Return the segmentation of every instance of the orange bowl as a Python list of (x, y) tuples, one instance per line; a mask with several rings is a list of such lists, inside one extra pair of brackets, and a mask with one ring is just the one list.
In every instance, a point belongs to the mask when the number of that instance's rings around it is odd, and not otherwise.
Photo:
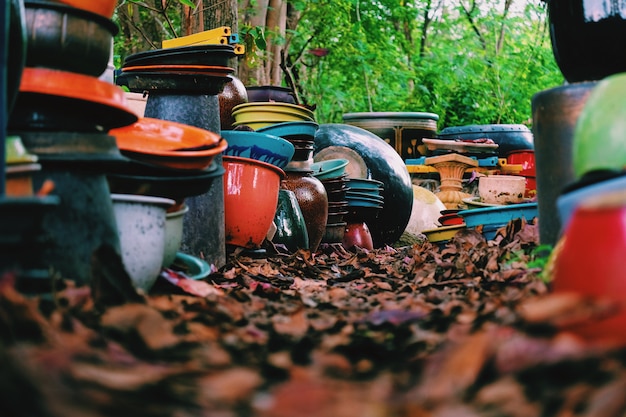
[(58, 2), (80, 9), (95, 13), (102, 16), (110, 19), (113, 15), (117, 4), (117, 0), (57, 0)]
[(261, 245), (271, 226), (277, 207), (280, 182), (285, 176), (284, 171), (274, 165), (248, 158), (225, 156), (223, 158), (223, 165), (225, 169), (224, 180), (225, 237), (226, 244), (249, 248), (257, 248)]
[(219, 135), (213, 132), (180, 123), (150, 118), (141, 118), (138, 122), (128, 126), (111, 130), (110, 134), (116, 137), (117, 146), (123, 154), (131, 158), (161, 166), (177, 169), (204, 169), (209, 167), (215, 157), (227, 148), (227, 142)]

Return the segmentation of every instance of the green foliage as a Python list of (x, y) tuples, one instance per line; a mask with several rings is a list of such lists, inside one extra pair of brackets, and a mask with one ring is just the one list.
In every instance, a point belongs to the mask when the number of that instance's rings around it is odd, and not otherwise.
[[(536, 92), (561, 84), (563, 79), (554, 61), (546, 25), (546, 11), (542, 1), (527, 2), (523, 10), (519, 8), (503, 19), (501, 11), (492, 2), (482, 1), (473, 18), (485, 42), (484, 47), (456, 2), (447, 2), (448, 7), (429, 14), (432, 19), (426, 33), (426, 41), (420, 58), (420, 42), (427, 1), (381, 0), (313, 0), (308, 2), (291, 45), (293, 54), (311, 37), (310, 46), (328, 48), (331, 53), (299, 72), (307, 74), (299, 80), (307, 102), (317, 104), (317, 118), (322, 122), (340, 122), (342, 113), (366, 111), (427, 111), (440, 114), (440, 127), (468, 124), (503, 123), (531, 123), (531, 98)], [(497, 40), (504, 24), (504, 41), (500, 50), (496, 51)]]

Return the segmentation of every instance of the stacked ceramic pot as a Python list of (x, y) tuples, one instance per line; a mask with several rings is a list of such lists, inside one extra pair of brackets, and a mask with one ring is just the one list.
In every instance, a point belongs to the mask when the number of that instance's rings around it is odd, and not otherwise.
[[(555, 244), (562, 230), (562, 224), (558, 216), (554, 215), (557, 209), (556, 201), (564, 188), (577, 181), (573, 166), (574, 131), (580, 114), (592, 91), (602, 79), (626, 71), (626, 59), (622, 52), (626, 44), (626, 5), (621, 2), (607, 2), (599, 0), (545, 0), (547, 5), (551, 40), (554, 58), (568, 84), (539, 92), (532, 97), (533, 129), (535, 144), (538, 201), (540, 221), (540, 241), (546, 244)], [(598, 136), (596, 146), (604, 146), (606, 138)], [(612, 122), (605, 119), (600, 124)]]
[(313, 176), (313, 154), (315, 134), (319, 126), (314, 121), (304, 120), (302, 121), (280, 122), (269, 124), (256, 130), (256, 131), (281, 137), (292, 143), (295, 151), (292, 159), (285, 168), (286, 177), (281, 184), (281, 188), (289, 190), (294, 193), (305, 221), (309, 243), (308, 249), (315, 253), (325, 233), (328, 213), (328, 197), (321, 181)]
[[(138, 93), (148, 92), (144, 115), (145, 117), (176, 122), (220, 134), (221, 130), (219, 95), (227, 83), (232, 81), (231, 74), (235, 71), (229, 64), (236, 54), (232, 45), (210, 44), (206, 45), (185, 46), (141, 52), (126, 57), (120, 74), (115, 81), (119, 85), (126, 86), (131, 92)], [(209, 264), (219, 267), (225, 264), (226, 258), (224, 196), (224, 182), (222, 174), (211, 179), (208, 189), (200, 195), (194, 195), (185, 200), (189, 210), (184, 219), (184, 234), (181, 246), (183, 252), (206, 259)], [(220, 154), (214, 161), (214, 165), (223, 173), (222, 158)]]
[(106, 247), (119, 253), (120, 246), (110, 194), (105, 173), (110, 166), (124, 160), (108, 130), (137, 122), (137, 116), (127, 108), (123, 90), (113, 84), (100, 80), (99, 76), (107, 69), (113, 36), (117, 33), (117, 27), (111, 19), (116, 2), (111, 2), (24, 0), (27, 44), (25, 64), (18, 95), (8, 125), (9, 133), (20, 137), (29, 152), (37, 156), (42, 169), (33, 176), (33, 187), (39, 190), (43, 184), (53, 184), (51, 195), (58, 197), (60, 204), (43, 217), (43, 229), (48, 243), (41, 256), (43, 264), (57, 273), (81, 283), (90, 282), (92, 257), (96, 251)]
[(328, 215), (326, 221), (326, 226), (325, 233), (322, 239), (322, 243), (342, 243), (347, 224), (344, 218), (348, 213), (348, 203), (346, 200), (346, 193), (348, 192), (346, 168), (349, 162), (347, 159), (332, 159), (324, 161), (312, 163), (313, 175), (323, 183), (328, 199)]
[(348, 184), (348, 190), (346, 194), (346, 199), (348, 204), (347, 225), (343, 240), (343, 244), (348, 250), (356, 246), (372, 250), (374, 246), (368, 223), (371, 224), (377, 221), (379, 213), (383, 208), (384, 204), (384, 198), (382, 195), (383, 187), (383, 183), (377, 180), (360, 178), (349, 178), (347, 182)]

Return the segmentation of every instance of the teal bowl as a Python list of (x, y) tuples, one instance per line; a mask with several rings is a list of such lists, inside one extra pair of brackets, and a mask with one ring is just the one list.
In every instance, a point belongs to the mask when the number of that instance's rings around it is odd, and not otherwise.
[(257, 129), (256, 131), (285, 138), (306, 136), (313, 138), (315, 135), (319, 127), (318, 123), (310, 121), (296, 121), (294, 122), (286, 122), (278, 123), (265, 127)]
[(177, 252), (171, 267), (173, 269), (184, 273), (189, 279), (202, 279), (207, 277), (211, 272), (211, 267), (207, 262), (197, 257), (180, 252)]
[(295, 152), (295, 148), (293, 144), (287, 140), (280, 137), (256, 131), (244, 131), (226, 130), (221, 132), (222, 137), (227, 141), (228, 145), (227, 149), (223, 153), (224, 155), (249, 158), (272, 164), (282, 169), (290, 162)]
[(520, 218), (524, 218), (529, 222), (533, 219), (538, 216), (538, 211), (537, 202), (525, 203), (505, 205), (490, 207), (472, 209), (459, 211), (458, 215), (463, 217), (467, 228), (474, 228), (480, 225), (484, 226), (482, 230), (484, 237), (488, 240), (495, 238), (497, 229), (505, 226), (511, 221)]
[(377, 192), (383, 188), (383, 182), (371, 179), (359, 178), (349, 178), (347, 186), (353, 189), (365, 189), (376, 190)]
[(325, 180), (334, 178), (338, 178), (345, 174), (345, 169), (349, 162), (347, 159), (331, 159), (322, 161), (318, 162), (315, 162), (311, 164), (312, 175), (321, 180)]

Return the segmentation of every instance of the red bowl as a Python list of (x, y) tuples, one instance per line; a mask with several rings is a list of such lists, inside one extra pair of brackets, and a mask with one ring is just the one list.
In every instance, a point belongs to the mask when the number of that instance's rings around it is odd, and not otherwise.
[(441, 225), (444, 226), (460, 225), (465, 223), (463, 217), (455, 213), (451, 214), (447, 214), (440, 216), (438, 220)]
[(117, 0), (56, 0), (59, 2), (80, 9), (95, 13), (102, 16), (110, 19), (113, 15), (117, 4)]
[(225, 239), (226, 244), (238, 246), (252, 249), (260, 246), (268, 232), (273, 221), (277, 207), (280, 182), (285, 176), (284, 171), (274, 165), (248, 158), (225, 156), (223, 158), (223, 165), (225, 169), (224, 180)]
[[(624, 275), (624, 254), (626, 254), (626, 192), (617, 192), (581, 204), (575, 211), (565, 232), (561, 248), (557, 253), (554, 263), (553, 289), (555, 293), (572, 292), (595, 299), (604, 299), (624, 304), (626, 300), (626, 279)], [(626, 311), (622, 310), (603, 319), (591, 320), (571, 326), (569, 330), (592, 342), (626, 345)]]

